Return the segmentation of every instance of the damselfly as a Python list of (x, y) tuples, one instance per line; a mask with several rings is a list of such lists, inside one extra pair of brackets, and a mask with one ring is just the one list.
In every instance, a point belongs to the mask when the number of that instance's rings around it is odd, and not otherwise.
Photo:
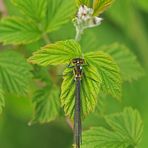
[(75, 105), (74, 120), (74, 142), (75, 148), (80, 148), (81, 140), (82, 140), (81, 137), (82, 131), (81, 116), (81, 99), (80, 94), (81, 82), (83, 75), (83, 67), (85, 63), (84, 59), (80, 58), (77, 58), (73, 59), (71, 63), (74, 65), (70, 67), (74, 68), (73, 69), (75, 83), (76, 87), (75, 88)]

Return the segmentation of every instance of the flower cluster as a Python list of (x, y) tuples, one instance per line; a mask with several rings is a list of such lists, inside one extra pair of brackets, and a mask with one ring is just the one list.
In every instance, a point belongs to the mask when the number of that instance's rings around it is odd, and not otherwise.
[(77, 30), (81, 31), (82, 33), (84, 29), (93, 27), (97, 26), (101, 24), (102, 18), (94, 16), (93, 17), (94, 10), (91, 8), (86, 7), (88, 6), (82, 5), (80, 6), (75, 19), (74, 20), (74, 24)]

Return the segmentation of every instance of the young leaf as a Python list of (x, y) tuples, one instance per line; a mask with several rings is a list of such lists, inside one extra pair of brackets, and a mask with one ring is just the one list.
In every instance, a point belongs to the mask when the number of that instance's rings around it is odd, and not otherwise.
[(15, 5), (21, 10), (19, 11), (23, 11), (21, 12), (28, 17), (29, 17), (33, 20), (37, 21), (41, 21), (44, 17), (45, 18), (46, 13), (47, 9), (47, 1), (45, 0), (12, 0)]
[(78, 6), (83, 5), (89, 6), (87, 5), (89, 5), (89, 1), (91, 0), (76, 0), (76, 2)]
[(0, 77), (2, 84), (2, 89), (5, 91), (12, 93), (16, 93), (22, 95), (26, 93), (32, 77), (30, 70), (31, 70), (31, 67), (25, 60), (21, 55), (15, 52), (9, 51), (10, 52), (6, 51), (8, 52), (1, 52), (0, 57)]
[(85, 58), (88, 63), (88, 64), (96, 66), (96, 68), (97, 68), (102, 80), (102, 88), (103, 92), (111, 94), (112, 96), (116, 98), (120, 98), (121, 96), (121, 81), (120, 72), (118, 66), (114, 61), (109, 55), (104, 53), (105, 52), (98, 51), (100, 52), (93, 52), (87, 53), (85, 54)]
[(57, 88), (55, 87), (45, 87), (41, 89), (36, 91), (33, 98), (33, 102), (35, 107), (35, 113), (32, 121), (30, 122), (32, 123), (36, 122), (45, 123), (55, 120), (59, 114), (60, 110), (60, 104), (58, 99), (59, 97), (59, 92)]
[(74, 15), (76, 10), (76, 6), (75, 5), (74, 0), (49, 0), (48, 3), (48, 7), (47, 11), (48, 9), (47, 16), (47, 32), (51, 32), (56, 30), (58, 29), (64, 24), (68, 22), (72, 19)]
[(104, 12), (113, 2), (115, 0), (94, 0), (93, 3), (94, 15), (97, 16)]
[(0, 112), (1, 114), (3, 107), (4, 109), (5, 104), (4, 97), (4, 91), (3, 90), (1, 80), (0, 82)]
[(115, 44), (102, 48), (102, 50), (106, 52), (112, 56), (117, 63), (119, 65), (120, 69), (123, 79), (123, 80), (127, 81), (131, 81), (132, 80), (137, 79), (142, 76), (144, 72), (143, 71), (143, 70), (136, 57), (128, 48), (123, 45), (120, 45), (115, 43)]
[(44, 47), (40, 50), (34, 53), (34, 54), (30, 59), (29, 57), (29, 62), (36, 64), (38, 64), (44, 66), (51, 65), (68, 64), (71, 60), (72, 59), (77, 57), (81, 57), (81, 50), (80, 46), (76, 41), (72, 40), (68, 40), (66, 41), (61, 41), (57, 42), (54, 44), (50, 44)]
[[(81, 111), (81, 116), (84, 117), (94, 110), (97, 100), (97, 96), (99, 92), (100, 88), (101, 79), (98, 72), (96, 68), (92, 66), (87, 65), (83, 67), (83, 74), (81, 82)], [(61, 103), (67, 116), (73, 118), (74, 114), (75, 98), (75, 82), (73, 73), (73, 69), (69, 68), (67, 68), (64, 72), (64, 78), (61, 89)]]
[(0, 42), (3, 42), (5, 44), (25, 44), (33, 42), (37, 40), (41, 37), (41, 33), (36, 25), (32, 22), (28, 22), (18, 17), (9, 17), (2, 19), (0, 22)]
[(107, 115), (106, 120), (111, 129), (110, 131), (109, 129), (102, 127), (94, 127), (89, 130), (84, 132), (83, 135), (83, 144), (82, 148), (94, 148), (98, 147), (109, 148), (119, 148), (136, 147), (140, 142), (142, 137), (143, 127), (143, 123), (141, 119), (140, 115), (138, 111), (131, 108), (125, 108), (125, 109), (122, 113), (108, 116)]

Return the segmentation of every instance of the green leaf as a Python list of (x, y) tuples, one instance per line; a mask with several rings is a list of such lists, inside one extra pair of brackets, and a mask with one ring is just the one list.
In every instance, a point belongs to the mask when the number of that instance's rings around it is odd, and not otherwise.
[(5, 44), (25, 44), (30, 43), (36, 41), (41, 37), (41, 33), (36, 25), (32, 22), (27, 22), (27, 21), (22, 19), (18, 17), (9, 17), (2, 19), (0, 22), (0, 42), (3, 42)]
[(23, 11), (21, 12), (28, 17), (29, 17), (34, 20), (36, 21), (40, 21), (44, 18), (45, 18), (46, 13), (47, 9), (47, 1), (45, 0), (12, 0), (15, 5), (21, 10), (19, 11)]
[(36, 91), (33, 98), (33, 103), (35, 107), (35, 110), (33, 120), (30, 122), (32, 123), (36, 122), (45, 123), (55, 120), (59, 114), (60, 110), (59, 93), (58, 89), (57, 88), (52, 86), (52, 87), (46, 86), (48, 87), (45, 87), (41, 89)]
[(89, 5), (89, 1), (91, 0), (76, 0), (76, 2), (78, 6), (83, 5), (89, 6), (87, 5)]
[(70, 63), (71, 59), (79, 57), (81, 57), (81, 50), (80, 46), (76, 41), (72, 40), (68, 40), (66, 41), (61, 41), (57, 42), (54, 44), (50, 44), (44, 47), (40, 50), (34, 53), (32, 57), (29, 58), (29, 62), (33, 63), (34, 64), (38, 64), (44, 66), (51, 65), (68, 64)]
[(76, 6), (74, 0), (49, 0), (48, 3), (48, 7), (47, 11), (48, 9), (47, 16), (47, 32), (51, 32), (56, 30), (60, 28), (63, 25), (68, 22), (72, 19), (74, 15), (76, 10)]
[(121, 45), (116, 43), (114, 44), (113, 44), (109, 46), (103, 47), (102, 50), (106, 52), (112, 56), (117, 63), (120, 68), (120, 69), (122, 76), (123, 80), (127, 81), (131, 81), (132, 80), (137, 79), (143, 75), (144, 73), (144, 72), (136, 57), (128, 48), (123, 45)]
[(98, 16), (99, 15), (105, 11), (113, 2), (115, 0), (94, 0), (93, 3), (94, 15)]
[(111, 129), (109, 129), (102, 127), (94, 127), (89, 130), (84, 132), (83, 135), (83, 144), (82, 148), (94, 148), (98, 147), (107, 148), (122, 148), (133, 147), (137, 147), (140, 142), (142, 138), (143, 128), (143, 123), (140, 115), (138, 111), (131, 108), (125, 108), (123, 112), (121, 113), (111, 115), (107, 116), (106, 117), (107, 124), (109, 125)]
[(148, 12), (148, 5), (147, 0), (138, 0), (136, 1), (135, 1), (140, 8), (145, 11)]
[(31, 81), (32, 76), (31, 72), (30, 72), (32, 68), (31, 67), (21, 55), (15, 52), (7, 51), (5, 52), (1, 52), (0, 57), (0, 77), (2, 84), (2, 90), (12, 93), (16, 93), (20, 95), (26, 94), (28, 89), (27, 89)]
[(117, 133), (125, 137), (124, 139), (129, 143), (129, 145), (135, 146), (139, 144), (142, 138), (143, 128), (143, 123), (140, 115), (138, 111), (129, 107), (130, 108), (125, 108), (123, 112), (124, 113), (118, 114), (117, 114), (106, 116), (106, 121), (108, 124), (113, 130), (119, 132)]
[[(82, 108), (81, 116), (84, 117), (94, 110), (96, 105), (97, 100), (97, 96), (99, 92), (100, 88), (101, 79), (98, 72), (97, 73), (97, 69), (93, 66), (85, 65), (87, 66), (83, 66), (83, 74), (81, 82), (81, 110)], [(67, 116), (68, 116), (71, 118), (73, 118), (74, 114), (75, 98), (75, 82), (73, 73), (73, 69), (70, 68), (66, 68), (64, 72), (64, 78), (61, 89), (61, 103)]]
[(107, 105), (106, 101), (109, 101), (106, 99), (108, 99), (106, 95), (102, 94), (101, 93), (98, 97), (99, 101), (98, 101), (95, 109), (95, 113), (94, 111), (95, 115), (99, 116), (97, 115), (101, 116), (104, 116), (106, 113), (107, 109)]
[(85, 54), (85, 58), (88, 63), (88, 64), (96, 66), (97, 69), (101, 77), (102, 81), (102, 91), (105, 93), (111, 94), (112, 96), (116, 98), (120, 98), (121, 96), (121, 78), (119, 68), (115, 61), (107, 54), (103, 53), (105, 52), (97, 51), (99, 52), (93, 52), (87, 53)]
[(93, 8), (94, 12), (94, 14), (92, 15), (98, 16), (102, 13), (112, 4), (114, 0), (76, 0), (76, 2), (78, 6), (83, 5), (85, 5), (90, 8)]
[(3, 89), (2, 88), (2, 84), (0, 80), (0, 115), (2, 112), (2, 110), (5, 106), (4, 93)]

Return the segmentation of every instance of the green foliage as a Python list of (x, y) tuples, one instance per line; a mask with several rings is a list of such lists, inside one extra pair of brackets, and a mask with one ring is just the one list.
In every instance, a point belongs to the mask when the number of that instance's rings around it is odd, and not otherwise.
[[(123, 45), (115, 44), (99, 49), (103, 51), (99, 51), (83, 54), (79, 44), (73, 40), (66, 40), (47, 45), (33, 55), (29, 60), (31, 63), (43, 66), (65, 64), (70, 64), (64, 71), (63, 81), (61, 89), (61, 103), (67, 116), (70, 116), (73, 120), (75, 101), (75, 84), (72, 66), (71, 60), (78, 57), (83, 58), (86, 62), (83, 66), (83, 75), (81, 83), (81, 98), (82, 102), (81, 106), (82, 112), (82, 119), (92, 111), (96, 110), (96, 114), (104, 111), (105, 102), (103, 97), (109, 94), (116, 98), (121, 98), (121, 81), (120, 72), (121, 72), (123, 80), (130, 81), (138, 78), (142, 75), (143, 71), (136, 58), (130, 50)], [(0, 42), (7, 44), (26, 44), (34, 42), (42, 38), (48, 38), (48, 34), (61, 28), (66, 23), (74, 17), (76, 10), (74, 0), (13, 0), (14, 3), (22, 13), (19, 17), (8, 17), (1, 20), (0, 25)], [(107, 116), (105, 116), (106, 123), (108, 124), (109, 128), (100, 127), (92, 128), (84, 133), (84, 147), (89, 147), (118, 148), (136, 147), (141, 140), (141, 138), (143, 127), (140, 115), (137, 111), (130, 108), (126, 108), (123, 113)], [(120, 9), (116, 9), (111, 13), (108, 14), (113, 18), (107, 22), (114, 22), (109, 27), (101, 28), (101, 33), (96, 29), (94, 32), (93, 36), (88, 35), (86, 40), (81, 43), (86, 53), (86, 50), (97, 49), (103, 39), (105, 44), (111, 36), (111, 41), (115, 40), (112, 36), (114, 30), (110, 31), (115, 25), (115, 30), (119, 31), (121, 28), (125, 30), (127, 34), (134, 33), (130, 36), (132, 40), (136, 40), (138, 47), (148, 47), (142, 44), (145, 42), (142, 32), (138, 26), (140, 21), (130, 5), (132, 2), (128, 0), (122, 1), (120, 5), (124, 11)], [(14, 52), (1, 52), (0, 57), (0, 113), (5, 105), (4, 95), (8, 93), (25, 94), (27, 90), (27, 86), (31, 83), (31, 68), (21, 56)], [(33, 97), (33, 102), (35, 111), (32, 122), (46, 123), (51, 121), (58, 117), (60, 109), (59, 96), (59, 91), (56, 85), (51, 86), (47, 86), (52, 78), (55, 77), (56, 70), (53, 71), (47, 68), (41, 68), (35, 66), (33, 73), (35, 79), (38, 79), (43, 84), (42, 88), (38, 88)], [(78, 5), (86, 5), (89, 7), (94, 9), (94, 16), (98, 16), (108, 8), (112, 4), (113, 0), (76, 0)], [(147, 6), (144, 0), (136, 2), (142, 9), (146, 11)], [(65, 34), (61, 33), (59, 37), (69, 38), (69, 33), (73, 28), (67, 29)], [(121, 18), (120, 11), (126, 17)], [(25, 51), (26, 56), (32, 52)], [(124, 35), (120, 31), (116, 36), (118, 38), (119, 34)], [(59, 67), (58, 72), (63, 68), (64, 67)], [(51, 40), (55, 41), (51, 34)], [(100, 34), (100, 37), (95, 35)], [(135, 36), (137, 33), (139, 37)], [(54, 32), (56, 37), (56, 32)]]
[(102, 13), (112, 4), (114, 0), (76, 0), (76, 4), (77, 2), (78, 6), (83, 5), (85, 5), (89, 7), (93, 8), (94, 12), (94, 15), (97, 16), (98, 16)]
[(31, 72), (30, 72), (32, 68), (31, 67), (21, 55), (15, 52), (9, 51), (10, 52), (6, 51), (7, 52), (1, 52), (0, 57), (0, 80), (2, 87), (2, 89), (6, 91), (6, 92), (15, 93), (22, 95), (26, 94), (27, 93), (27, 89), (31, 81), (32, 76)]
[(36, 91), (33, 97), (33, 103), (35, 107), (35, 110), (33, 120), (30, 122), (33, 123), (35, 122), (46, 123), (56, 119), (58, 117), (60, 109), (59, 94), (59, 92), (57, 88), (52, 86), (52, 88), (48, 86), (47, 87), (43, 87), (43, 88)]
[(83, 5), (84, 5), (88, 6), (89, 4), (89, 0), (76, 0), (76, 2), (78, 6)]
[(41, 37), (41, 33), (37, 26), (32, 22), (27, 22), (27, 21), (22, 19), (18, 17), (9, 17), (2, 19), (0, 22), (0, 42), (3, 42), (5, 44), (24, 44), (32, 42), (37, 40)]
[(93, 148), (97, 147), (110, 148), (117, 148), (138, 147), (136, 146), (140, 143), (142, 136), (143, 128), (143, 124), (142, 120), (138, 111), (131, 108), (125, 108), (123, 112), (111, 115), (109, 115), (105, 117), (106, 121), (110, 128), (109, 129), (102, 127), (94, 127), (89, 130), (84, 132), (83, 135), (83, 144), (82, 148)]
[(58, 29), (64, 24), (71, 20), (75, 14), (76, 8), (74, 1), (74, 0), (71, 1), (67, 0), (48, 0), (50, 1), (44, 0), (13, 0), (13, 2), (23, 14), (18, 17), (15, 16), (2, 19), (0, 23), (0, 42), (2, 42), (5, 44), (28, 44), (36, 41), (40, 39), (41, 37), (48, 36), (47, 33), (50, 32), (54, 31)]
[(104, 93), (106, 93), (110, 94), (114, 97), (116, 98), (120, 98), (121, 96), (121, 78), (119, 68), (115, 61), (107, 54), (104, 53), (100, 51), (96, 52), (92, 52), (88, 53), (85, 54), (85, 58), (86, 58), (88, 63), (93, 65), (96, 66), (101, 77), (102, 81), (102, 89)]
[[(104, 53), (105, 52), (93, 52), (84, 54), (85, 65), (83, 66), (83, 70), (84, 74), (81, 85), (82, 111), (82, 117), (84, 117), (94, 110), (96, 105), (97, 99), (96, 99), (100, 89), (100, 85), (104, 93), (109, 93), (115, 97), (120, 99), (121, 91), (121, 81), (119, 69), (117, 65), (110, 56)], [(75, 86), (74, 79), (73, 70), (74, 69), (70, 68), (72, 65), (71, 60), (74, 58), (79, 58), (77, 57), (83, 58), (80, 45), (77, 42), (73, 40), (68, 40), (66, 41), (61, 41), (54, 44), (50, 44), (46, 46), (42, 49), (36, 52), (35, 52), (33, 56), (29, 58), (29, 61), (35, 64), (38, 64), (44, 66), (52, 65), (65, 64), (70, 64), (70, 65), (69, 69), (68, 67), (64, 72), (64, 79), (62, 84), (61, 93), (61, 102), (63, 107), (66, 114), (72, 118), (74, 114), (75, 92)]]
[(44, 18), (45, 18), (47, 9), (47, 1), (45, 0), (12, 0), (13, 2), (20, 10), (25, 16), (29, 17), (33, 20), (40, 21)]
[[(81, 107), (82, 113), (81, 111), (81, 116), (84, 117), (94, 110), (96, 105), (97, 100), (97, 96), (99, 92), (101, 83), (101, 79), (99, 73), (98, 73), (96, 68), (92, 65), (91, 66), (87, 65), (83, 67), (83, 72), (84, 74), (81, 83)], [(61, 89), (61, 103), (67, 116), (70, 116), (73, 120), (74, 115), (75, 97), (75, 84), (73, 72), (73, 69), (69, 68), (66, 68), (63, 74), (64, 76), (64, 78)]]
[(47, 32), (51, 32), (56, 30), (60, 28), (61, 26), (69, 21), (73, 18), (76, 11), (76, 6), (74, 2), (74, 0), (50, 0), (48, 1), (47, 14)]
[(93, 3), (94, 15), (98, 16), (99, 15), (105, 11), (113, 2), (115, 0), (94, 0)]
[(81, 49), (79, 44), (73, 40), (69, 40), (65, 41), (59, 41), (54, 44), (51, 44), (47, 45), (40, 50), (34, 53), (32, 57), (30, 59), (29, 57), (29, 62), (33, 63), (34, 64), (38, 64), (44, 66), (51, 65), (68, 64), (70, 63), (71, 59), (72, 59), (76, 57), (80, 57), (81, 55)]
[(141, 9), (147, 12), (148, 12), (148, 5), (147, 0), (137, 0), (136, 2)]
[(0, 80), (0, 113), (2, 113), (2, 110), (5, 105), (4, 96), (4, 92), (2, 88), (2, 84)]
[(143, 71), (143, 70), (136, 57), (128, 48), (123, 45), (121, 45), (116, 43), (114, 44), (113, 44), (109, 46), (104, 47), (102, 50), (106, 52), (112, 56), (117, 63), (119, 65), (123, 80), (129, 81), (137, 79), (142, 76), (144, 72)]

